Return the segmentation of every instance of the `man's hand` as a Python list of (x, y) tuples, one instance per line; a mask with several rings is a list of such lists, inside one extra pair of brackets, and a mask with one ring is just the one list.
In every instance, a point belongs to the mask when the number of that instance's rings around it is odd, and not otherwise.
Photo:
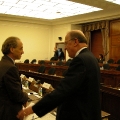
[(33, 113), (32, 107), (27, 107), (29, 108), (26, 108), (18, 112), (17, 118), (21, 120), (22, 120), (29, 115)]

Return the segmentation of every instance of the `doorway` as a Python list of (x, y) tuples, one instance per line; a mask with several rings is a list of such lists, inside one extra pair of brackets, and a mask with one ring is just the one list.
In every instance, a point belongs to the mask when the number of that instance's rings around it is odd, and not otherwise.
[(103, 42), (102, 38), (102, 34), (100, 29), (98, 30), (91, 31), (91, 38), (90, 45), (91, 47), (90, 48), (92, 53), (93, 53), (96, 58), (98, 58), (99, 54), (104, 54), (103, 49), (102, 40)]

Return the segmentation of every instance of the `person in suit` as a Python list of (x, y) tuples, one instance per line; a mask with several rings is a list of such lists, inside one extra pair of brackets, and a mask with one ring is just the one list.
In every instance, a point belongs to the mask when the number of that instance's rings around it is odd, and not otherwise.
[(58, 60), (61, 61), (65, 59), (65, 56), (63, 51), (62, 48), (58, 48)]
[(20, 120), (23, 120), (24, 116), (27, 116), (33, 113), (37, 114), (40, 117), (44, 116), (44, 115), (52, 110), (57, 107), (57, 109), (56, 120), (101, 120), (100, 96), (100, 87), (99, 89), (100, 81), (100, 69), (97, 61), (93, 54), (91, 53), (87, 47), (87, 41), (85, 35), (79, 30), (71, 30), (73, 31), (69, 31), (65, 37), (65, 48), (67, 51), (70, 58), (73, 58), (64, 77), (65, 78), (62, 78), (59, 85), (57, 86), (55, 90), (45, 96), (39, 101), (34, 105), (25, 109), (20, 111), (17, 116)]
[(19, 120), (16, 116), (19, 110), (20, 111), (22, 108), (22, 106), (26, 107), (28, 98), (28, 95), (22, 91), (21, 80), (19, 76), (19, 72), (16, 66), (15, 65), (15, 60), (20, 59), (22, 54), (24, 53), (23, 50), (23, 45), (19, 38), (15, 37), (8, 37), (4, 42), (1, 50), (3, 54), (3, 57), (1, 58), (0, 65), (0, 120)]

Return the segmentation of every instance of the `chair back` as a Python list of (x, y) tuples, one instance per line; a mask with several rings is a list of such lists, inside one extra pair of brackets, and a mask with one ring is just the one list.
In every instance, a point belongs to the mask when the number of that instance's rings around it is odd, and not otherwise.
[(33, 59), (31, 62), (31, 64), (35, 64), (36, 63), (36, 59)]
[(23, 62), (25, 63), (29, 63), (29, 59), (27, 59)]
[(49, 60), (52, 61), (57, 61), (59, 59), (57, 57), (53, 57)]
[(41, 73), (45, 73), (45, 69), (47, 68), (43, 65), (39, 67), (38, 72)]
[(115, 69), (118, 71), (120, 71), (120, 65)]
[(65, 64), (61, 61), (59, 61), (55, 63), (57, 64), (55, 65), (61, 65)]
[(114, 60), (113, 59), (110, 59), (106, 62), (110, 64), (114, 63)]
[(45, 63), (45, 61), (44, 60), (40, 60), (39, 63), (39, 64), (44, 65)]
[(120, 64), (120, 58), (117, 62), (117, 64)]
[(103, 64), (103, 68), (107, 70), (111, 69), (110, 68), (109, 64)]
[(56, 71), (56, 69), (52, 67), (52, 68), (49, 69), (48, 72), (49, 75), (54, 75)]

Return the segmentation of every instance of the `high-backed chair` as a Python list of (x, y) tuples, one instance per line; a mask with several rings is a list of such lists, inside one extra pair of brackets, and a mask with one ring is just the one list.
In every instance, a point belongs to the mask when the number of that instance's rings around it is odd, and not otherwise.
[(52, 67), (52, 68), (49, 69), (48, 72), (49, 75), (54, 75), (56, 71), (56, 69)]
[(29, 63), (29, 59), (27, 59), (23, 62), (25, 63)]
[(44, 73), (46, 68), (44, 65), (41, 65), (38, 70), (39, 73)]
[(50, 61), (57, 61), (59, 59), (56, 57), (52, 57), (51, 56)]
[(110, 64), (114, 63), (114, 60), (113, 59), (110, 59), (106, 62)]
[(45, 61), (44, 60), (40, 60), (39, 63), (39, 64), (44, 65), (45, 63)]
[(59, 61), (55, 63), (57, 64), (55, 65), (63, 65), (65, 63), (61, 61)]
[(109, 64), (103, 64), (103, 68), (107, 70), (111, 69), (110, 68)]
[(120, 64), (120, 58), (117, 62), (117, 64)]
[(118, 71), (120, 71), (120, 65), (115, 69)]
[(31, 64), (35, 64), (36, 63), (36, 59), (33, 59), (31, 62)]

